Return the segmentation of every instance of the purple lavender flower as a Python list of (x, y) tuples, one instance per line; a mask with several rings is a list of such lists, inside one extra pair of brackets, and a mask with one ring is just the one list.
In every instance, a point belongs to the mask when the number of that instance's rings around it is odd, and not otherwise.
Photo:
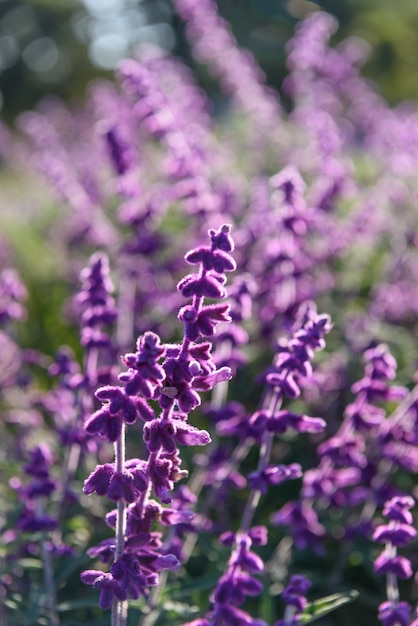
[(26, 311), (22, 303), (27, 299), (27, 292), (25, 287), (21, 281), (17, 272), (13, 269), (9, 268), (3, 270), (0, 274), (0, 324), (4, 324), (11, 320), (23, 320), (26, 315)]
[(114, 300), (111, 295), (113, 291), (113, 285), (110, 278), (109, 263), (107, 256), (102, 253), (96, 253), (91, 258), (89, 267), (83, 270), (81, 274), (82, 283), (82, 290), (75, 299), (76, 306), (81, 314), (81, 344), (89, 349), (95, 347), (107, 347), (111, 345), (110, 338), (103, 328), (113, 323), (116, 318), (116, 313)]
[[(300, 464), (280, 465), (269, 464), (275, 432), (285, 432), (290, 425), (301, 432), (318, 432), (326, 426), (323, 420), (299, 415), (279, 410), (285, 397), (293, 399), (301, 393), (300, 389), (312, 373), (311, 361), (315, 351), (324, 348), (324, 335), (332, 329), (328, 315), (317, 315), (314, 305), (305, 307), (290, 339), (279, 344), (273, 366), (262, 376), (266, 384), (266, 391), (262, 408), (253, 415), (250, 422), (255, 441), (260, 443), (260, 456), (257, 470), (249, 474), (248, 479), (251, 490), (237, 533), (226, 533), (221, 538), (222, 543), (232, 546), (231, 556), (226, 571), (221, 577), (212, 596), (213, 607), (209, 614), (210, 622), (214, 624), (263, 623), (239, 608), (247, 596), (258, 596), (262, 590), (262, 585), (254, 575), (261, 573), (264, 568), (263, 560), (250, 548), (254, 545), (262, 545), (267, 541), (266, 532), (253, 532), (251, 525), (261, 495), (267, 493), (270, 486), (301, 477), (302, 471)], [(306, 523), (302, 529), (306, 535)], [(292, 519), (292, 528), (296, 525)], [(317, 521), (316, 526), (322, 530)]]
[(224, 624), (231, 626), (238, 624), (247, 624), (255, 626), (266, 626), (265, 621), (253, 618), (245, 611), (235, 606), (243, 604), (246, 596), (258, 596), (264, 587), (254, 575), (263, 571), (264, 564), (261, 558), (250, 549), (254, 545), (264, 545), (267, 540), (266, 531), (260, 534), (258, 526), (255, 531), (239, 532), (237, 534), (227, 533), (221, 537), (222, 543), (233, 546), (226, 573), (219, 580), (215, 591), (212, 597), (214, 607), (210, 614), (210, 624)]
[(40, 444), (30, 451), (29, 461), (24, 465), (23, 469), (26, 474), (31, 477), (31, 481), (25, 485), (21, 484), (20, 480), (13, 479), (11, 481), (19, 495), (19, 499), (23, 502), (24, 506), (17, 521), (17, 527), (24, 532), (46, 532), (54, 530), (58, 527), (58, 522), (57, 518), (46, 513), (44, 503), (48, 502), (50, 495), (56, 491), (58, 486), (57, 481), (51, 477), (50, 472), (54, 459), (49, 447), (45, 444)]
[(209, 65), (211, 69), (221, 83), (226, 92), (232, 96), (237, 106), (245, 111), (253, 119), (257, 121), (257, 125), (260, 130), (274, 132), (280, 123), (280, 107), (276, 95), (265, 85), (264, 76), (249, 52), (240, 50), (226, 22), (218, 13), (216, 5), (212, 0), (206, 0), (199, 2), (195, 0), (176, 0), (174, 4), (178, 13), (186, 22), (186, 32), (195, 50), (195, 55)]
[[(121, 358), (128, 370), (119, 375), (120, 386), (108, 385), (97, 389), (96, 396), (104, 405), (86, 421), (85, 428), (89, 434), (97, 434), (115, 445), (115, 462), (99, 465), (84, 482), (84, 493), (89, 494), (95, 492), (117, 502), (117, 510), (108, 515), (106, 522), (115, 529), (115, 541), (106, 541), (90, 553), (100, 556), (106, 562), (113, 562), (108, 573), (90, 569), (82, 574), (82, 581), (100, 590), (100, 606), (106, 609), (147, 593), (147, 587), (157, 585), (159, 572), (165, 569), (176, 569), (180, 564), (175, 554), (161, 554), (162, 545), (158, 534), (152, 531), (153, 524), (163, 518), (165, 524), (191, 520), (188, 511), (182, 514), (162, 508), (159, 503), (150, 499), (151, 490), (163, 504), (171, 504), (174, 485), (188, 473), (181, 469), (179, 446), (206, 445), (210, 440), (209, 434), (188, 423), (188, 415), (200, 402), (199, 392), (212, 389), (218, 382), (230, 379), (231, 373), (227, 367), (217, 369), (211, 355), (211, 345), (208, 341), (200, 342), (195, 341), (212, 335), (218, 322), (227, 320), (227, 307), (222, 308), (221, 321), (217, 305), (203, 305), (204, 297), (224, 297), (225, 272), (235, 269), (235, 263), (230, 253), (234, 247), (229, 226), (223, 225), (219, 230), (209, 230), (211, 245), (192, 250), (186, 256), (187, 262), (201, 266), (198, 274), (193, 274), (180, 281), (177, 289), (187, 297), (192, 297), (192, 303), (181, 310), (179, 317), (184, 323), (185, 331), (181, 345), (163, 345), (158, 335), (149, 331), (138, 337), (136, 353), (127, 353)], [(125, 429), (138, 421), (143, 422), (143, 437), (148, 454), (148, 460), (125, 459)], [(155, 401), (160, 405), (161, 415), (157, 417), (150, 403)], [(204, 319), (206, 325), (197, 325), (195, 321)]]

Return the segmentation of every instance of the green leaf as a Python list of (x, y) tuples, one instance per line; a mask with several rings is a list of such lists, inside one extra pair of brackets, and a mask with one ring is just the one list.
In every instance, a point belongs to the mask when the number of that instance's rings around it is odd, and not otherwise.
[(41, 560), (40, 559), (32, 558), (23, 558), (18, 561), (18, 565), (24, 569), (25, 570), (32, 570), (36, 569), (38, 570), (43, 568), (43, 564)]
[(185, 603), (171, 601), (167, 601), (162, 604), (162, 609), (168, 613), (173, 613), (177, 616), (179, 616), (183, 618), (187, 618), (192, 616), (199, 611), (199, 607), (193, 605), (191, 606)]
[(352, 602), (358, 598), (359, 594), (357, 590), (351, 590), (351, 591), (333, 594), (314, 601), (308, 604), (304, 612), (300, 615), (299, 619), (301, 624), (308, 624), (341, 607), (342, 606)]

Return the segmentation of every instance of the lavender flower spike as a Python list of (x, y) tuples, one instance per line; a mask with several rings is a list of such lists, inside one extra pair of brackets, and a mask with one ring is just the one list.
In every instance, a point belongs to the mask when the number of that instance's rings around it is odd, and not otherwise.
[[(210, 434), (189, 424), (187, 415), (201, 402), (199, 392), (210, 390), (219, 382), (231, 378), (231, 370), (227, 367), (217, 368), (211, 354), (212, 345), (207, 340), (196, 344), (196, 340), (213, 335), (218, 322), (229, 320), (228, 306), (223, 304), (203, 305), (204, 297), (225, 298), (226, 272), (235, 270), (235, 262), (230, 253), (234, 247), (228, 224), (217, 230), (209, 230), (211, 246), (202, 246), (187, 253), (186, 260), (191, 264), (200, 266), (198, 273), (187, 276), (176, 287), (186, 297), (192, 297), (192, 302), (181, 309), (178, 317), (184, 324), (184, 338), (180, 345), (162, 344), (159, 335), (148, 331), (138, 338), (136, 352), (126, 354), (121, 358), (128, 370), (119, 375), (119, 385), (108, 385), (97, 389), (96, 396), (104, 405), (85, 422), (85, 431), (101, 436), (114, 444), (116, 461), (98, 466), (85, 481), (84, 493), (88, 495), (95, 492), (117, 502), (117, 509), (106, 516), (108, 525), (115, 528), (115, 540), (106, 540), (88, 552), (93, 556), (98, 556), (106, 563), (112, 563), (109, 573), (98, 570), (87, 570), (81, 574), (82, 581), (101, 591), (99, 602), (102, 609), (112, 608), (112, 626), (124, 626), (128, 600), (147, 594), (150, 587), (158, 584), (160, 571), (167, 569), (177, 569), (180, 564), (175, 554), (168, 554), (153, 526), (157, 521), (170, 525), (167, 508), (159, 505), (172, 503), (171, 492), (177, 482), (188, 474), (186, 470), (182, 471), (179, 446), (205, 445), (210, 442)], [(125, 459), (125, 429), (137, 422), (142, 423), (143, 438), (148, 454), (148, 459)], [(150, 401), (158, 402), (161, 411), (160, 416), (156, 415)]]

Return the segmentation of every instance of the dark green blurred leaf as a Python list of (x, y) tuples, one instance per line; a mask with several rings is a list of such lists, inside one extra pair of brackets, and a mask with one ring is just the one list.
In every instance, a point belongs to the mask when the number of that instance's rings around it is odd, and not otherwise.
[(331, 612), (343, 606), (352, 602), (358, 598), (359, 594), (356, 590), (352, 590), (347, 592), (333, 594), (312, 602), (308, 604), (304, 612), (301, 614), (300, 619), (301, 624), (308, 624), (313, 622)]

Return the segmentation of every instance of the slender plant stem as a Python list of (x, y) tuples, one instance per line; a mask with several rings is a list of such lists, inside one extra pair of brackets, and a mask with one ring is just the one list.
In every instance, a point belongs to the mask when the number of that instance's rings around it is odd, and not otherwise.
[[(250, 493), (243, 515), (240, 530), (247, 531), (250, 527), (262, 493), (260, 490), (256, 489)], [(266, 468), (270, 460), (273, 442), (274, 434), (266, 430), (263, 435), (258, 465), (257, 469), (257, 473), (262, 473)], [(281, 401), (281, 395), (278, 391), (272, 395), (270, 405), (270, 412), (273, 416)]]
[[(56, 590), (53, 565), (51, 552), (47, 548), (44, 538), (41, 542), (41, 555), (43, 566), (43, 572), (45, 592), (45, 609), (47, 614), (49, 626), (59, 626), (60, 622), (57, 609)], [(36, 517), (42, 517), (44, 510), (43, 501), (41, 497), (37, 497), (35, 506), (36, 508)]]
[[(397, 604), (399, 601), (399, 590), (397, 576), (392, 572), (388, 572), (386, 575), (386, 586), (387, 596), (388, 600), (394, 604)], [(395, 557), (398, 549), (389, 542), (386, 545), (386, 553), (389, 558)]]
[[(114, 559), (116, 563), (123, 553), (126, 528), (126, 501), (122, 498), (118, 501), (117, 508), (116, 533), (115, 539), (116, 539), (115, 555)], [(115, 443), (115, 471), (121, 473), (123, 469), (125, 460), (125, 445), (126, 427), (124, 422), (122, 422), (122, 429), (120, 437)], [(114, 599), (112, 606), (111, 626), (125, 626), (127, 614), (127, 601), (121, 601)]]
[(285, 609), (284, 616), (285, 625), (286, 624), (291, 624), (294, 616), (296, 612), (296, 608), (295, 607), (291, 605), (287, 605)]

